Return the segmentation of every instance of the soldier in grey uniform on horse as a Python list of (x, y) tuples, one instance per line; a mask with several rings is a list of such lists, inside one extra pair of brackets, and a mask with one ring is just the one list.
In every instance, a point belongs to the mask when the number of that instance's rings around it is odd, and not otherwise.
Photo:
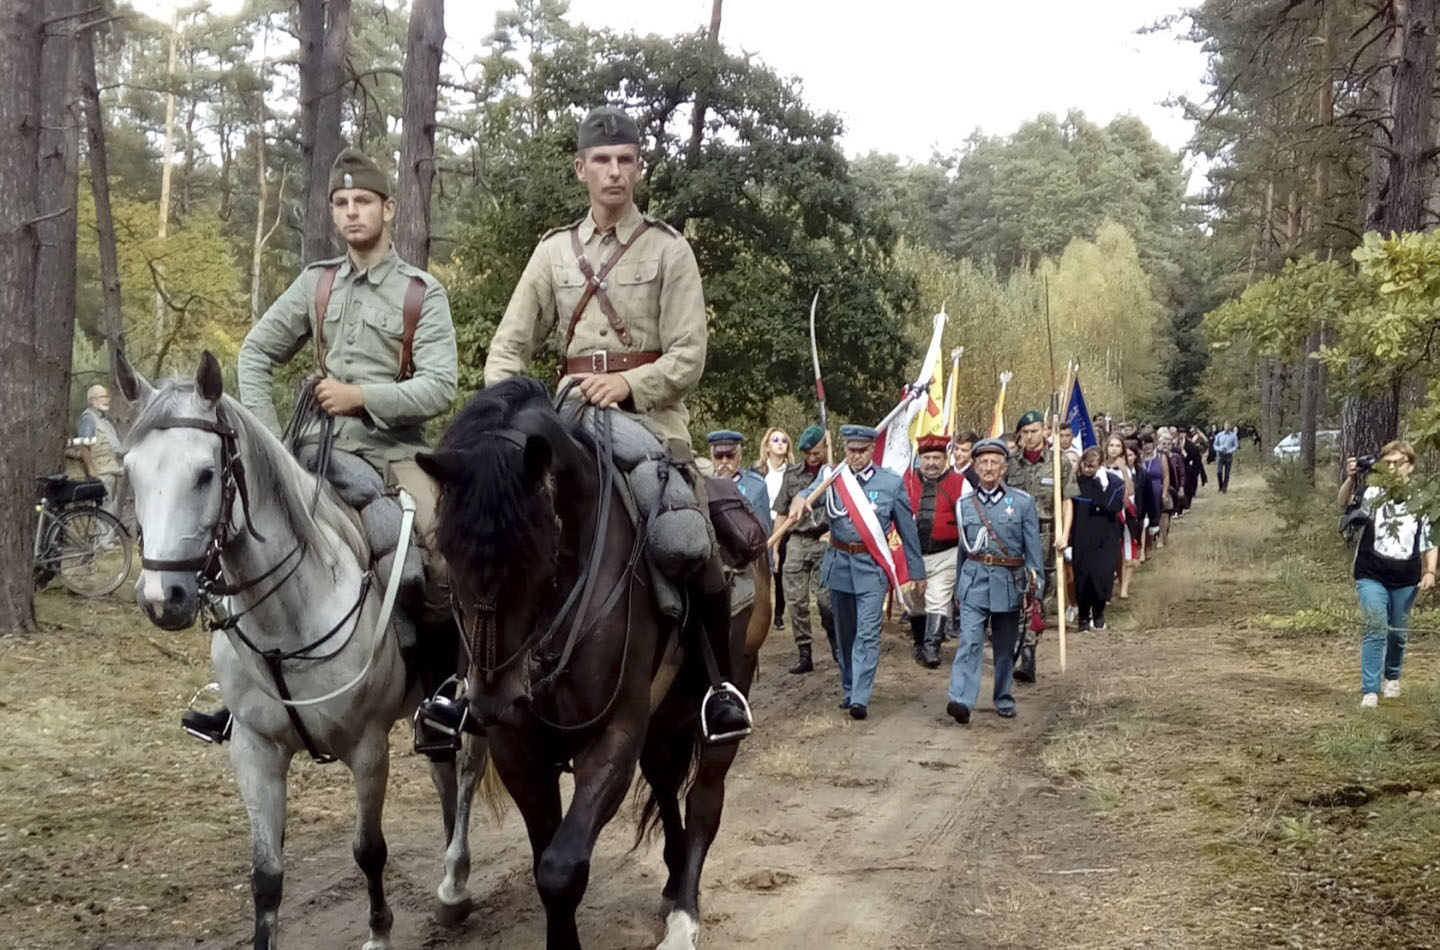
[[(443, 559), (430, 554), (436, 497), (435, 483), (415, 464), (415, 453), (429, 449), (423, 425), (448, 410), (456, 393), (457, 349), (446, 290), (435, 277), (401, 259), (392, 245), (389, 228), (397, 209), (389, 179), (369, 157), (347, 148), (336, 158), (328, 182), (332, 221), (348, 247), (344, 257), (309, 263), (248, 333), (239, 352), (237, 372), (241, 403), (278, 435), (281, 431), (273, 400), (274, 367), (288, 363), (307, 343), (313, 344), (319, 377), (312, 390), (319, 411), (333, 419), (334, 448), (358, 456), (376, 469), (386, 486), (403, 488), (415, 499), (417, 539), (427, 577), (416, 613), (423, 624), (449, 624), (450, 606)], [(213, 715), (190, 710), (181, 721), (191, 733), (220, 742), (229, 728), (229, 712), (223, 708)], [(313, 422), (297, 436), (301, 443), (318, 441)]]

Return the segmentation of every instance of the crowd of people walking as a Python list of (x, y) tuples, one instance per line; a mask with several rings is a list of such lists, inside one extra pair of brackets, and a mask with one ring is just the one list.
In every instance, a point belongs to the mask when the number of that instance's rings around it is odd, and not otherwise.
[[(1083, 450), (1068, 422), (1052, 432), (1043, 413), (1031, 410), (1004, 438), (982, 438), (972, 431), (920, 437), (912, 462), (900, 478), (874, 462), (876, 430), (861, 426), (841, 427), (841, 477), (827, 479), (828, 438), (820, 426), (810, 426), (794, 442), (786, 430), (772, 426), (762, 437), (756, 462), (743, 476), (747, 499), (764, 483), (764, 498), (751, 499), (762, 521), (772, 526), (769, 557), (775, 583), (773, 628), (793, 633), (797, 657), (788, 672), (799, 676), (816, 670), (812, 618), (816, 613), (840, 675), (841, 705), (856, 720), (868, 717), (887, 598), (892, 595), (908, 619), (914, 660), (928, 670), (940, 667), (942, 643), (955, 639), (946, 708), (958, 722), (968, 723), (978, 699), (984, 644), (990, 642), (994, 659), (992, 702), (998, 716), (1016, 715), (1012, 681), (1034, 682), (1043, 633), (1057, 625), (1057, 585), (1063, 583), (1071, 631), (1105, 631), (1110, 602), (1128, 599), (1136, 570), (1168, 542), (1172, 523), (1187, 515), (1197, 492), (1208, 483), (1207, 456), (1224, 455), (1227, 479), (1233, 460), (1235, 433), (1228, 425), (1217, 432), (1214, 445), (1197, 427), (1096, 423), (1097, 444)], [(742, 482), (730, 453), (740, 435), (727, 430), (711, 436), (713, 470)], [(1058, 509), (1054, 487), (1057, 468), (1061, 482)]]

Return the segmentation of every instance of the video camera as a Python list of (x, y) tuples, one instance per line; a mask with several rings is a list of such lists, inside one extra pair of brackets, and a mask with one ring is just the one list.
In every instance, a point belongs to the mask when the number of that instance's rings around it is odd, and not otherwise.
[(1366, 473), (1372, 470), (1378, 459), (1374, 454), (1361, 456), (1356, 458), (1356, 467), (1357, 473)]

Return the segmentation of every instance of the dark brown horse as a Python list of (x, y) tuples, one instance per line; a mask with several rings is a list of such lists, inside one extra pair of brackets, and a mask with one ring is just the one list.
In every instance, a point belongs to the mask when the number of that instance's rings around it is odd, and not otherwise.
[[(671, 905), (662, 950), (692, 950), (699, 927), (699, 887), (705, 856), (719, 828), (726, 775), (738, 746), (702, 744), (697, 713), (709, 683), (702, 658), (692, 649), (675, 665), (677, 643), (696, 643), (698, 632), (681, 637), (655, 605), (643, 559), (643, 539), (618, 496), (617, 477), (606, 451), (573, 420), (562, 419), (537, 381), (517, 378), (482, 391), (457, 416), (436, 452), (418, 461), (441, 484), (436, 542), (446, 558), (471, 657), (468, 693), (471, 713), (487, 734), (493, 763), (524, 817), (533, 849), (535, 881), (546, 911), (548, 950), (580, 948), (575, 913), (587, 887), (592, 850), (601, 831), (623, 803), (639, 766), (652, 791), (641, 824), (659, 823), (664, 835), (664, 857), (669, 873), (662, 897)], [(769, 614), (763, 559), (751, 565), (760, 601), (732, 622), (732, 667), (739, 689), (748, 690)], [(569, 809), (562, 813), (559, 774), (573, 768), (575, 790)]]

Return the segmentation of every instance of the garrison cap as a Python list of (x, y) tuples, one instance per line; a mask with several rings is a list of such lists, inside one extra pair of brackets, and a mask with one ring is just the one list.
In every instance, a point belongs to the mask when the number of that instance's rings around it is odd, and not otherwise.
[(1037, 423), (1043, 423), (1045, 417), (1043, 413), (1038, 410), (1032, 409), (1023, 414), (1017, 423), (1017, 431), (1029, 425)]
[(921, 436), (917, 441), (917, 450), (919, 454), (934, 452), (947, 452), (951, 441), (944, 435), (932, 435)]
[(878, 431), (873, 427), (861, 425), (842, 425), (839, 430), (841, 439), (845, 441), (868, 441), (872, 442), (878, 437)]
[(338, 154), (330, 171), (327, 194), (332, 194), (337, 190), (344, 188), (359, 188), (369, 190), (386, 198), (392, 197), (392, 191), (387, 177), (371, 159), (356, 149), (347, 147)]
[(825, 437), (825, 431), (818, 425), (812, 425), (803, 430), (797, 444), (800, 451), (807, 452), (816, 447)]
[(971, 455), (977, 459), (984, 454), (997, 454), (1008, 461), (1009, 457), (1009, 450), (1004, 440), (996, 438), (986, 438), (975, 444)]
[(577, 147), (581, 150), (593, 147), (620, 145), (640, 145), (638, 126), (635, 121), (622, 110), (614, 106), (600, 106), (591, 110), (581, 122), (578, 133)]
[(744, 437), (741, 433), (731, 430), (717, 430), (710, 432), (707, 436), (707, 444), (712, 446), (726, 444), (740, 444), (745, 441)]

